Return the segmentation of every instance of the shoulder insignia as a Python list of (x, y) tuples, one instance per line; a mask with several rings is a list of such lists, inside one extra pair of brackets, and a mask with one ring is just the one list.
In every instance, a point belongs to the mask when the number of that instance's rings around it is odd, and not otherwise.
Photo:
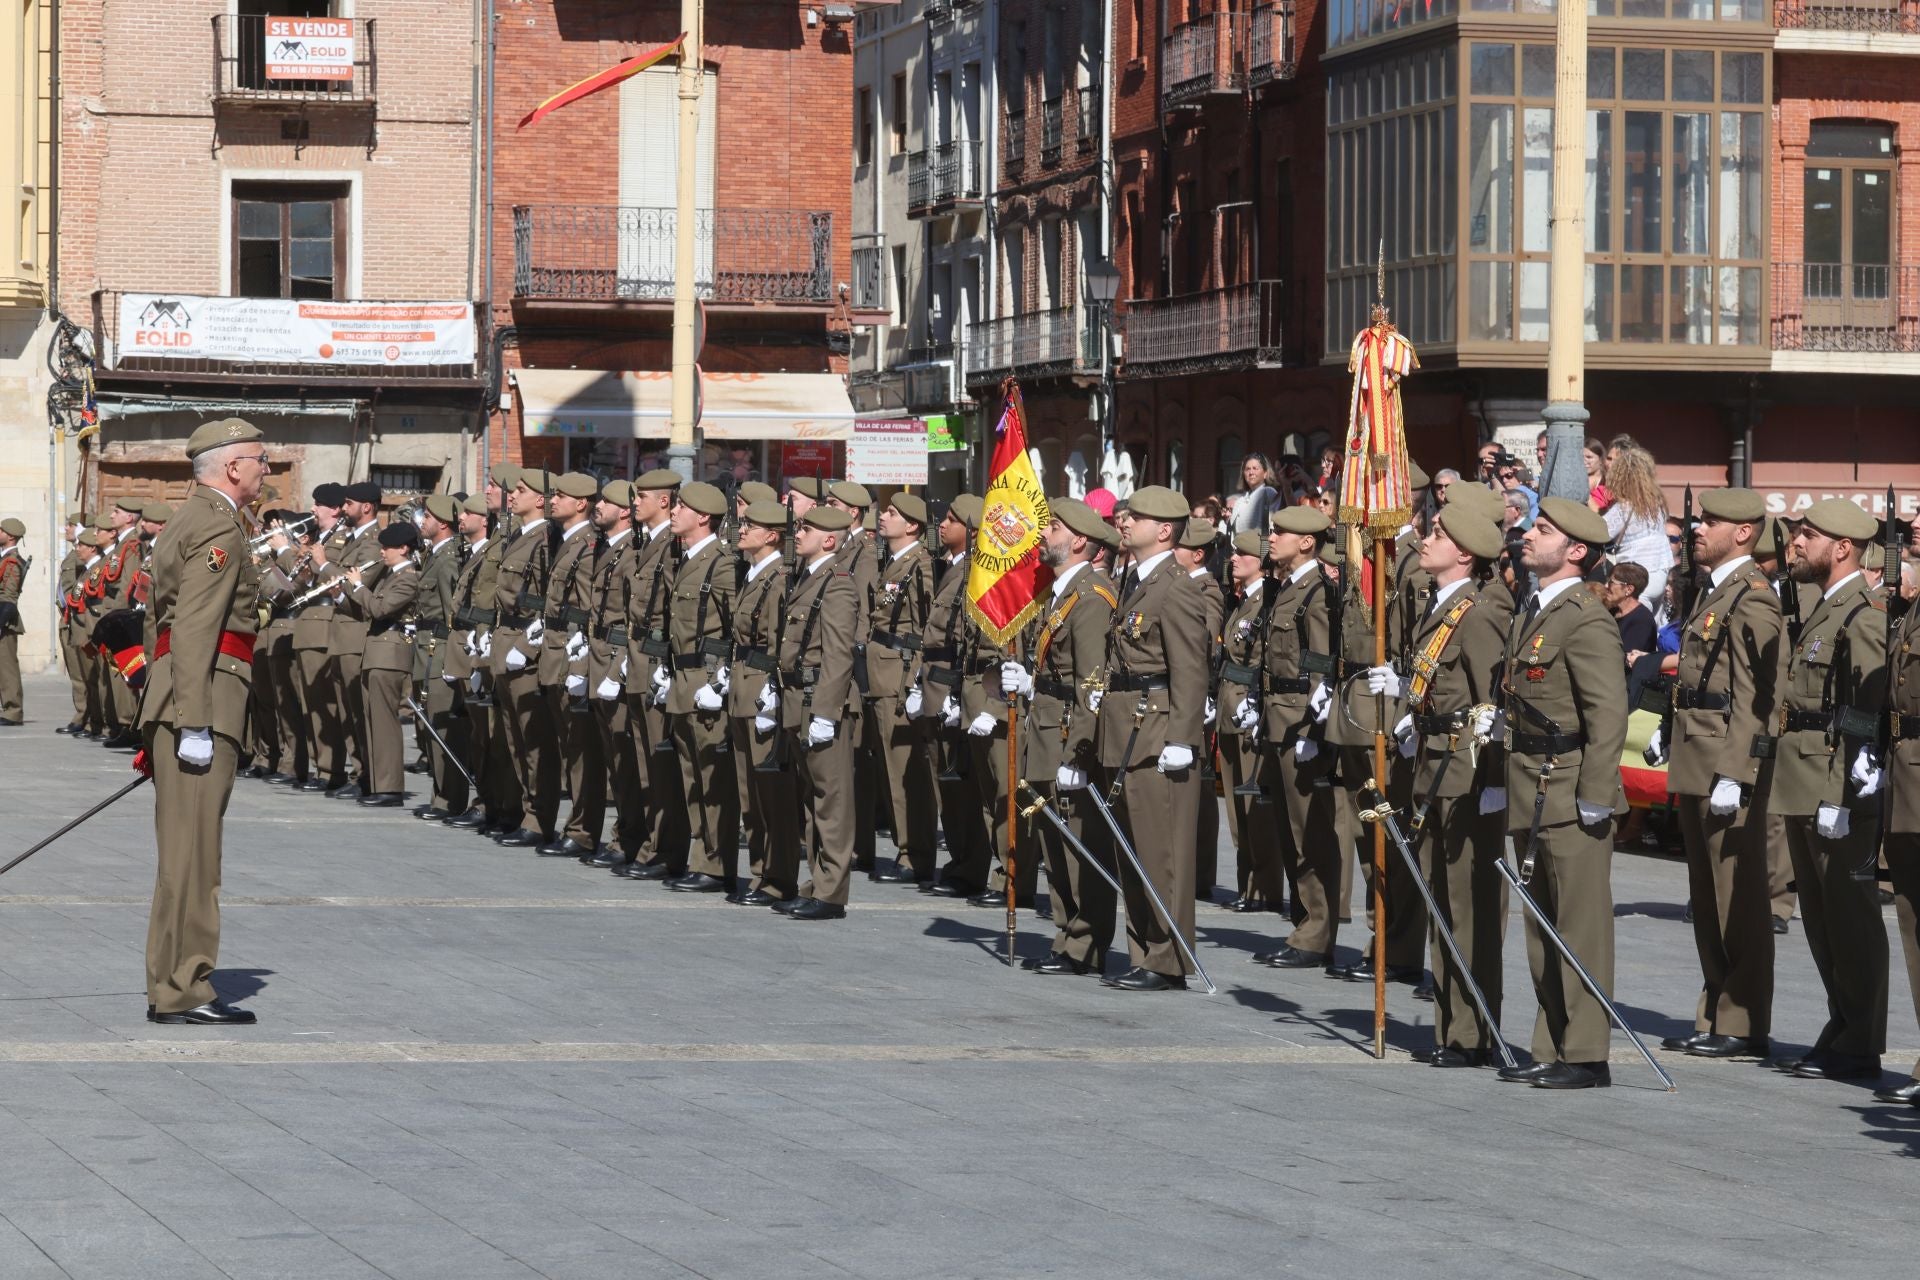
[(224, 570), (229, 560), (229, 553), (222, 548), (216, 546), (209, 549), (205, 562), (209, 571), (216, 574)]
[(1117, 609), (1118, 603), (1116, 593), (1104, 586), (1096, 583), (1089, 585), (1089, 589), (1107, 603), (1110, 608)]

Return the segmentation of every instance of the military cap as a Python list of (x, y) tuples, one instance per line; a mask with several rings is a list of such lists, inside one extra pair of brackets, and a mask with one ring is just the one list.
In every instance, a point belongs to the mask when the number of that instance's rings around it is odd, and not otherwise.
[(1504, 546), (1504, 532), (1491, 518), (1469, 506), (1447, 506), (1436, 517), (1441, 530), (1456, 546), (1473, 556), (1488, 560), (1497, 559)]
[(1189, 518), (1191, 505), (1184, 496), (1172, 489), (1164, 486), (1147, 486), (1135, 491), (1129, 499), (1129, 510), (1132, 515), (1165, 522), (1176, 522), (1184, 524)]
[(816, 476), (805, 475), (789, 478), (788, 485), (793, 492), (817, 501), (824, 500), (828, 492), (827, 482)]
[(1883, 563), (1883, 550), (1880, 542), (1876, 541), (1866, 544), (1862, 549), (1860, 563), (1861, 568), (1871, 570), (1881, 570)]
[(1272, 530), (1279, 533), (1297, 535), (1313, 535), (1326, 532), (1333, 524), (1317, 506), (1296, 505), (1283, 508), (1273, 513), (1270, 520)]
[(174, 512), (170, 504), (158, 500), (147, 502), (142, 509), (142, 518), (150, 522), (163, 525), (169, 522)]
[(1754, 555), (1779, 556), (1789, 539), (1783, 521), (1777, 518), (1768, 518), (1764, 522), (1757, 536), (1754, 548)]
[(1700, 495), (1700, 508), (1703, 513), (1723, 520), (1739, 522), (1757, 522), (1765, 518), (1765, 499), (1760, 493), (1747, 488), (1720, 488), (1708, 490)]
[(1217, 532), (1214, 526), (1205, 520), (1189, 518), (1177, 541), (1181, 548), (1193, 550), (1209, 548), (1213, 545)]
[(95, 518), (92, 513), (83, 512), (70, 519), (70, 523), (76, 524), (83, 528), (87, 528), (92, 526)]
[(114, 528), (110, 515), (102, 513), (93, 520), (93, 527), (97, 530), (105, 532), (111, 532)]
[(459, 504), (451, 495), (437, 494), (427, 498), (424, 504), (426, 512), (443, 523), (450, 524), (457, 518)]
[(1112, 532), (1111, 527), (1084, 501), (1063, 497), (1049, 500), (1050, 513), (1074, 534), (1101, 541)]
[(1612, 540), (1604, 519), (1584, 503), (1564, 498), (1549, 497), (1539, 500), (1539, 515), (1571, 538), (1594, 545), (1604, 545)]
[(1318, 552), (1318, 558), (1320, 562), (1337, 568), (1343, 565), (1344, 557), (1341, 549), (1335, 541), (1329, 540), (1320, 546)]
[(760, 481), (744, 481), (739, 484), (735, 491), (736, 498), (745, 502), (750, 506), (756, 503), (770, 501), (779, 502), (779, 493), (773, 486)]
[(685, 483), (684, 478), (679, 473), (666, 469), (654, 469), (644, 472), (633, 481), (634, 491), (655, 491), (675, 489)]
[(112, 540), (99, 531), (87, 531), (80, 534), (75, 541), (77, 545), (98, 548), (110, 544)]
[(372, 505), (377, 505), (381, 502), (382, 492), (379, 486), (370, 481), (361, 481), (344, 486), (344, 495), (347, 500)]
[(519, 470), (516, 480), (518, 486), (524, 486), (532, 492), (545, 496), (552, 493), (554, 478), (550, 472), (541, 468), (524, 468)]
[(1249, 530), (1236, 533), (1231, 541), (1234, 554), (1258, 557), (1264, 557), (1266, 549), (1265, 539), (1256, 531)]
[(1427, 472), (1415, 461), (1409, 458), (1409, 472), (1411, 488), (1416, 491), (1430, 486), (1431, 480)]
[(127, 512), (137, 516), (143, 514), (144, 502), (140, 498), (130, 496), (117, 499), (114, 504), (115, 509)]
[(782, 503), (769, 499), (763, 499), (750, 503), (744, 515), (746, 521), (757, 526), (772, 529), (782, 529), (786, 527), (788, 514), (787, 509)]
[(725, 494), (716, 486), (705, 482), (695, 482), (680, 488), (679, 503), (701, 514), (717, 518), (725, 515), (728, 509), (728, 501)]
[(1813, 504), (1801, 516), (1802, 521), (1831, 538), (1844, 538), (1857, 542), (1864, 542), (1874, 537), (1878, 531), (1878, 522), (1859, 506), (1845, 499), (1829, 498)]
[(849, 513), (841, 509), (823, 506), (816, 506), (803, 517), (802, 522), (829, 532), (843, 532), (853, 523)]
[(521, 469), (513, 464), (503, 462), (492, 465), (488, 473), (489, 479), (503, 490), (510, 490), (517, 485)]
[(856, 482), (844, 480), (835, 482), (829, 486), (828, 491), (833, 498), (846, 505), (865, 510), (873, 505), (873, 499), (869, 490), (863, 485)]
[(232, 417), (209, 422), (196, 429), (189, 437), (186, 448), (186, 458), (193, 459), (211, 450), (232, 444), (263, 439), (263, 434), (257, 427), (243, 419)]
[(552, 479), (552, 492), (579, 499), (592, 499), (598, 496), (601, 487), (599, 481), (592, 475), (582, 472), (566, 472)]
[(1459, 481), (1448, 485), (1445, 496), (1445, 506), (1459, 505), (1476, 508), (1497, 521), (1504, 511), (1504, 497), (1484, 484), (1464, 481)]
[(23, 522), (12, 516), (0, 521), (0, 529), (15, 539), (25, 538), (26, 534), (26, 528)]
[(419, 541), (418, 529), (410, 522), (403, 520), (395, 520), (380, 530), (378, 537), (379, 545), (384, 548), (409, 547), (417, 545)]
[(483, 494), (476, 494), (468, 497), (460, 504), (460, 508), (463, 513), (485, 516), (489, 514), (487, 502)]
[(345, 488), (340, 484), (329, 482), (316, 485), (312, 492), (312, 501), (315, 506), (323, 506), (331, 508), (339, 508), (345, 500)]
[(627, 507), (631, 505), (634, 489), (630, 481), (617, 479), (608, 481), (601, 486), (600, 500), (621, 507)]
[(953, 498), (948, 508), (949, 514), (971, 529), (977, 530), (984, 511), (984, 501), (978, 495), (963, 493)]
[(928, 509), (924, 498), (903, 491), (897, 493), (890, 498), (888, 504), (893, 510), (906, 519), (922, 526), (926, 525), (928, 518)]

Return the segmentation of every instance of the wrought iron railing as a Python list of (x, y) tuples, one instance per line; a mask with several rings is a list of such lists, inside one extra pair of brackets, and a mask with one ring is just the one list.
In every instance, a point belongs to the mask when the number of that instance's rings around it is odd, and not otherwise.
[(1775, 0), (1774, 11), (1775, 25), (1782, 30), (1798, 29), (1831, 31), (1920, 35), (1920, 0)]
[(924, 212), (937, 206), (961, 202), (977, 202), (983, 197), (982, 144), (977, 140), (960, 140), (941, 143), (928, 150), (913, 153), (909, 156), (907, 204), (910, 214)]
[(1085, 152), (1093, 150), (1099, 137), (1102, 122), (1100, 86), (1096, 83), (1081, 87), (1077, 91), (1076, 134), (1077, 151)]
[(1275, 81), (1295, 78), (1297, 70), (1293, 0), (1279, 0), (1281, 2), (1257, 5), (1252, 9), (1248, 73), (1249, 83), (1256, 86)]
[(1005, 117), (1005, 156), (1009, 169), (1017, 170), (1024, 164), (1026, 149), (1026, 117), (1025, 110), (1017, 111), (1009, 111)]
[(1057, 97), (1043, 101), (1041, 163), (1047, 166), (1057, 165), (1060, 159), (1064, 129), (1064, 100)]
[(1920, 354), (1920, 266), (1859, 264), (1775, 263), (1772, 274), (1772, 349), (1791, 351)]
[[(516, 297), (592, 301), (652, 301), (672, 298), (677, 211), (672, 208), (577, 205), (535, 205), (514, 207)], [(832, 303), (833, 220), (830, 211), (723, 208), (696, 212), (696, 287), (699, 298), (718, 303), (775, 303), (827, 305)]]
[(879, 232), (855, 236), (852, 251), (852, 308), (863, 311), (883, 311), (889, 309), (888, 293), (887, 254), (884, 235)]
[(220, 14), (213, 16), (214, 98), (222, 100), (248, 100), (272, 102), (318, 102), (373, 103), (377, 91), (376, 20), (354, 22), (354, 60), (350, 79), (294, 79), (268, 75), (270, 62), (291, 63), (299, 61), (294, 51), (270, 49), (266, 15)]
[(1029, 313), (969, 325), (963, 349), (964, 372), (967, 382), (985, 381), (1007, 372), (1039, 376), (1098, 371), (1100, 359), (1100, 333), (1095, 310), (1075, 308)]
[(1175, 28), (1164, 42), (1161, 74), (1163, 99), (1168, 106), (1191, 102), (1209, 94), (1238, 92), (1247, 86), (1248, 13), (1223, 11), (1209, 14)]
[(903, 377), (903, 396), (906, 406), (913, 410), (926, 410), (948, 407), (958, 401), (958, 381), (956, 377), (955, 346), (951, 343), (938, 343), (925, 346), (907, 348), (905, 362), (897, 366)]
[(907, 206), (910, 212), (922, 211), (930, 207), (933, 202), (932, 164), (930, 153), (926, 150), (918, 150), (908, 154), (907, 171)]
[(954, 7), (951, 0), (927, 0), (924, 11), (925, 19), (929, 26), (938, 26), (951, 21), (954, 16)]
[(1125, 337), (1125, 373), (1135, 376), (1151, 376), (1207, 367), (1277, 365), (1281, 359), (1284, 284), (1271, 279), (1157, 300), (1129, 300), (1123, 326)]

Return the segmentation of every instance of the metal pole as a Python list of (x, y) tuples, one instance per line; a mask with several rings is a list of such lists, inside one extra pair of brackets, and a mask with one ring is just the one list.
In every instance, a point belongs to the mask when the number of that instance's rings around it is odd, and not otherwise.
[(1207, 994), (1216, 994), (1217, 988), (1202, 966), (1167, 904), (1150, 877), (1131, 841), (1107, 802), (1096, 787), (1089, 786), (1081, 792), (1091, 799), (1109, 828), (1122, 855), (1131, 866), (1143, 889), (1157, 910), (1175, 944), (1205, 986)]
[(1585, 502), (1589, 491), (1582, 455), (1588, 413), (1585, 407), (1583, 377), (1585, 232), (1584, 203), (1587, 34), (1588, 18), (1584, 4), (1556, 5), (1556, 83), (1552, 146), (1552, 193), (1547, 404), (1543, 415), (1548, 435), (1547, 475), (1542, 480), (1541, 494)]
[(698, 446), (695, 419), (696, 380), (695, 319), (696, 306), (698, 159), (700, 104), (703, 82), (703, 0), (681, 0), (681, 21), (686, 37), (679, 60), (678, 89), (679, 109), (676, 166), (675, 256), (672, 335), (670, 440), (667, 455), (669, 467), (690, 480), (697, 478), (694, 469)]
[[(1374, 986), (1374, 1057), (1384, 1060), (1386, 1053), (1386, 938), (1388, 925), (1385, 886), (1387, 869), (1385, 828), (1376, 823), (1373, 834)], [(1373, 587), (1374, 660), (1377, 667), (1387, 665), (1387, 583), (1389, 538), (1376, 537), (1373, 542)], [(1384, 696), (1376, 697), (1376, 725), (1373, 750), (1374, 778), (1386, 778), (1388, 771), (1386, 704)], [(1358, 560), (1348, 560), (1348, 570), (1358, 573)], [(1407, 910), (1407, 903), (1398, 903), (1395, 910)], [(1341, 696), (1336, 684), (1332, 696)], [(1420, 879), (1417, 866), (1413, 875)]]

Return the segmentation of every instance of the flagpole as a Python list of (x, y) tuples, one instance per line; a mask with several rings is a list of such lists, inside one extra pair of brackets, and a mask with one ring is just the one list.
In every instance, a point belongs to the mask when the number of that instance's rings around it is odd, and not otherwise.
[(1018, 697), (1009, 695), (1007, 701), (1008, 759), (1006, 809), (1007, 833), (1006, 837), (1007, 963), (1010, 969), (1017, 967), (1016, 940), (1017, 918), (1017, 882), (1016, 851), (1019, 811), (1016, 798), (1019, 781), (1017, 743)]
[(673, 295), (668, 466), (688, 480), (699, 479), (696, 468), (698, 444), (696, 416), (697, 351), (695, 340), (697, 265), (698, 132), (703, 81), (704, 0), (681, 0), (681, 25), (687, 36), (680, 52), (677, 82), (678, 112), (677, 131), (674, 286)]
[[(1385, 882), (1387, 872), (1385, 823), (1373, 823), (1374, 1002), (1374, 1057), (1384, 1059), (1386, 1052), (1386, 986), (1387, 972), (1386, 941), (1388, 924), (1386, 915)], [(1387, 664), (1387, 578), (1390, 540), (1376, 534), (1373, 544), (1373, 588), (1374, 666), (1379, 667)], [(1384, 786), (1389, 767), (1387, 748), (1386, 701), (1384, 695), (1376, 697), (1376, 725), (1373, 754), (1374, 777)]]

